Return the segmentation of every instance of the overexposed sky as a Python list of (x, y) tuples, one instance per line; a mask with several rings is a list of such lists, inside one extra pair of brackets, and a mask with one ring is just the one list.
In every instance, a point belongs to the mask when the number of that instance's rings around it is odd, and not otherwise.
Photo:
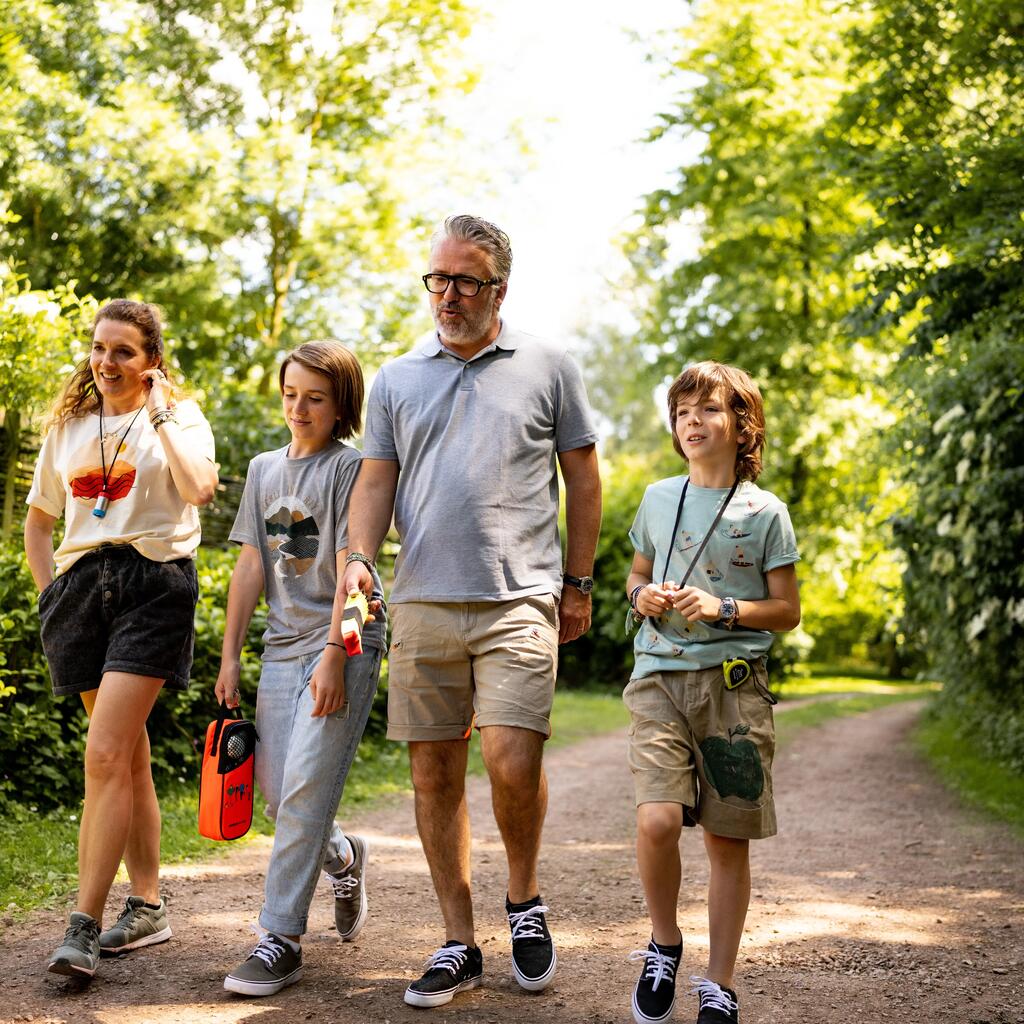
[[(438, 208), (488, 217), (510, 234), (515, 264), (503, 313), (521, 329), (569, 341), (586, 323), (603, 318), (616, 294), (608, 282), (621, 277), (622, 257), (614, 241), (630, 224), (644, 194), (667, 184), (692, 148), (672, 139), (643, 144), (642, 138), (672, 101), (674, 86), (661, 77), (660, 66), (645, 61), (651, 45), (664, 53), (688, 14), (680, 0), (640, 0), (639, 4), (608, 0), (492, 0), (465, 47), (470, 64), (482, 68), (481, 81), (471, 95), (446, 101), (444, 114), (463, 135), (453, 146), (453, 158), (488, 167), (490, 180), (475, 189), (461, 182)], [(647, 42), (633, 42), (630, 31)]]

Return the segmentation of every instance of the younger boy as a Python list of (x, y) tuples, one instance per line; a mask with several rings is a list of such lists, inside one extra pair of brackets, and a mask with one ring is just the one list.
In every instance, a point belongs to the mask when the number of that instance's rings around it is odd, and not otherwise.
[(674, 448), (689, 465), (689, 475), (664, 479), (648, 487), (629, 535), (636, 552), (626, 587), (634, 614), (644, 620), (635, 640), (635, 667), (623, 697), (631, 713), (629, 757), (638, 805), (638, 864), (652, 922), (652, 942), (631, 956), (645, 961), (631, 1001), (637, 1024), (666, 1021), (672, 1013), (683, 944), (676, 913), (681, 871), (678, 843), (683, 825), (702, 824), (710, 869), (709, 896), (710, 955), (707, 977), (691, 976), (700, 1004), (697, 1024), (737, 1024), (739, 1011), (732, 978), (750, 895), (749, 840), (775, 835), (776, 825), (770, 770), (774, 749), (773, 698), (764, 664), (775, 631), (792, 630), (800, 620), (795, 537), (785, 504), (753, 484), (760, 472), (765, 429), (762, 398), (756, 385), (743, 370), (709, 361), (691, 365), (672, 383), (667, 400)]

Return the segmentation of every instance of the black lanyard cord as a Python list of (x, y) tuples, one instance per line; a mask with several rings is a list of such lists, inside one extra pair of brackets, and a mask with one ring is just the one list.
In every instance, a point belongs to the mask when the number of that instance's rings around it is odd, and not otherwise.
[(108, 471), (105, 463), (103, 405), (101, 397), (99, 406), (100, 426), (100, 447), (102, 474), (101, 495), (106, 495), (109, 476), (112, 474), (117, 455), (127, 436), (145, 405), (138, 410), (118, 440), (112, 456), (111, 466)]
[[(732, 485), (687, 569), (683, 578), (679, 584), (679, 590), (685, 586), (693, 571), (711, 536), (718, 525), (738, 486), (739, 481), (737, 477)], [(662, 586), (666, 582), (671, 558), (680, 522), (689, 481), (687, 477), (682, 489), (666, 557)]]

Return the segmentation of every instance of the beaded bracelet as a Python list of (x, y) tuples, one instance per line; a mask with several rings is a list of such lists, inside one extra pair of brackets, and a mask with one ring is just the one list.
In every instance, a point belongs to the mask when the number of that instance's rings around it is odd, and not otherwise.
[(638, 585), (631, 590), (629, 601), (631, 607), (636, 611), (636, 603), (639, 592), (645, 589), (645, 585)]
[(364, 554), (360, 552), (350, 552), (347, 556), (344, 564), (347, 565), (353, 562), (359, 562), (365, 566), (371, 572), (375, 571), (374, 563)]

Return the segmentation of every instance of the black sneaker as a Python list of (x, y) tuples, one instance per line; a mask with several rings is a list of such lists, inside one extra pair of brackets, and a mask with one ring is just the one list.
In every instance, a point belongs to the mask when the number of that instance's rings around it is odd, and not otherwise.
[(302, 958), (301, 949), (295, 950), (292, 945), (269, 931), (260, 941), (244, 963), (227, 975), (224, 981), (225, 990), (244, 995), (261, 997), (275, 994), (284, 988), (300, 980), (302, 976)]
[(736, 994), (733, 990), (723, 987), (708, 979), (698, 976), (691, 976), (690, 980), (694, 987), (689, 994), (698, 994), (700, 1002), (697, 1024), (738, 1024), (738, 1003)]
[(404, 1001), (413, 1006), (434, 1007), (451, 1001), (457, 993), (477, 987), (482, 981), (482, 955), (478, 946), (470, 947), (453, 940), (446, 943), (427, 960), (425, 965), (427, 969), (421, 978), (411, 983), (405, 992)]
[(639, 1024), (666, 1021), (672, 1015), (675, 999), (675, 975), (682, 957), (682, 942), (674, 946), (657, 945), (652, 939), (646, 950), (636, 950), (628, 956), (631, 961), (642, 959), (645, 963), (634, 989), (632, 999), (633, 1019)]
[(99, 926), (96, 920), (83, 912), (71, 912), (68, 927), (62, 942), (49, 958), (47, 968), (49, 972), (72, 977), (93, 977), (100, 960)]
[(511, 933), (513, 975), (520, 986), (529, 991), (541, 991), (552, 981), (557, 965), (557, 958), (550, 933), (547, 927), (545, 915), (549, 908), (543, 904), (538, 896), (524, 903), (512, 904), (506, 898), (506, 907)]

